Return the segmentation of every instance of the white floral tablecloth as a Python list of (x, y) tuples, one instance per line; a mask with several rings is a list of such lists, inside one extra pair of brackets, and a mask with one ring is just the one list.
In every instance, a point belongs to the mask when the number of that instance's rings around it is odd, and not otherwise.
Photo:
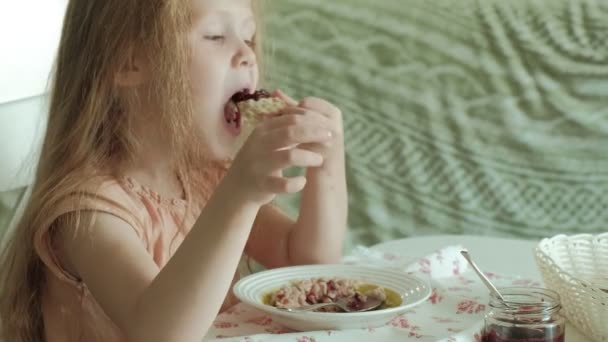
[[(425, 303), (395, 318), (384, 327), (339, 331), (321, 331), (299, 332), (291, 331), (273, 322), (272, 317), (245, 304), (239, 304), (218, 316), (205, 341), (240, 342), (259, 342), (263, 341), (276, 342), (291, 341), (295, 342), (382, 341), (443, 341), (448, 342), (479, 341), (484, 316), (487, 310), (488, 292), (459, 253), (461, 246), (450, 246), (418, 260), (399, 255), (374, 251), (361, 247), (357, 248), (352, 255), (345, 258), (344, 264), (360, 264), (396, 268), (413, 273), (429, 281), (433, 289), (432, 295)], [(517, 276), (486, 273), (497, 286), (541, 286), (536, 280), (523, 279)]]

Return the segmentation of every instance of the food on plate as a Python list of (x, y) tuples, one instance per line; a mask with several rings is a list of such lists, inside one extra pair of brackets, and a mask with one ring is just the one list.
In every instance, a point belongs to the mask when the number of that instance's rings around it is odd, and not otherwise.
[[(269, 292), (265, 295), (263, 300), (265, 304), (281, 308), (295, 308), (309, 306), (314, 304), (335, 302), (340, 299), (346, 299), (349, 307), (356, 308), (362, 306), (369, 299), (379, 299), (384, 303), (377, 310), (399, 306), (402, 302), (401, 296), (392, 290), (350, 279), (338, 278), (311, 278), (313, 279), (295, 280), (277, 290)], [(337, 306), (330, 306), (319, 309), (317, 310), (321, 312), (342, 312)]]

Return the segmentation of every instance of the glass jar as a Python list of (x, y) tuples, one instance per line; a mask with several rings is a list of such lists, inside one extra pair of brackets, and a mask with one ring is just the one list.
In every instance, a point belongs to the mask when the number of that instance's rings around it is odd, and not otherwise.
[(536, 288), (511, 287), (499, 289), (505, 300), (506, 306), (494, 295), (490, 295), (490, 310), (485, 318), (484, 330), (482, 336), (482, 342), (565, 342), (565, 319), (558, 313), (561, 309), (560, 297), (556, 292), (548, 289)]

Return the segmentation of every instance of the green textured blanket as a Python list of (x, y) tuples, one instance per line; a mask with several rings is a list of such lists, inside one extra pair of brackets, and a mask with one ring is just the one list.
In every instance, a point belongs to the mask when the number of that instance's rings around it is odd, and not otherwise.
[(16, 209), (18, 203), (21, 198), (25, 190), (24, 188), (21, 188), (10, 191), (0, 192), (0, 242), (1, 242)]
[[(345, 115), (350, 209), (351, 243), (369, 244), (388, 239), (421, 234), (455, 233), (534, 237), (564, 233), (605, 231), (608, 214), (608, 61), (608, 2), (601, 0), (523, 0), (519, 1), (467, 0), (280, 0), (271, 2), (267, 43), (270, 86), (283, 88), (295, 96), (315, 95), (324, 97), (341, 106)], [(296, 209), (297, 199), (283, 200), (292, 211)]]

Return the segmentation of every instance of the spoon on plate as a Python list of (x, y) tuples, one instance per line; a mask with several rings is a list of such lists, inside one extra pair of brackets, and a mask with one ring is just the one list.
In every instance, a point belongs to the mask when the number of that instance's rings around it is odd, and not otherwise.
[(347, 313), (364, 312), (373, 310), (379, 307), (384, 302), (378, 298), (368, 297), (368, 299), (360, 305), (354, 306), (348, 304), (348, 298), (339, 298), (336, 302), (326, 303), (321, 303), (308, 306), (304, 306), (295, 308), (280, 308), (280, 309), (288, 312), (292, 312), (296, 313), (301, 312), (307, 312), (317, 310), (325, 307), (336, 306), (342, 310)]
[(460, 252), (470, 265), (477, 274), (486, 287), (490, 290), (490, 292), (498, 298), (502, 304), (508, 307), (510, 306), (505, 300), (501, 293), (498, 290), (491, 282), (481, 271), (472, 259), (468, 250), (465, 249)]

